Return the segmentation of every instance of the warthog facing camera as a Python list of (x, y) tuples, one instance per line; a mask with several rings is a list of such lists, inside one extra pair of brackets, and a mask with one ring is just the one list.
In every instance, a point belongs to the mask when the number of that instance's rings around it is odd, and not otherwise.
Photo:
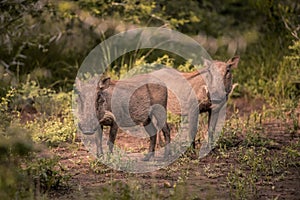
[[(232, 90), (232, 69), (237, 68), (239, 60), (239, 56), (235, 56), (226, 62), (204, 60), (204, 64), (205, 68), (188, 73), (177, 72), (186, 80), (187, 80), (194, 93), (197, 100), (197, 106), (193, 108), (193, 105), (188, 105), (186, 109), (182, 109), (179, 104), (178, 99), (172, 92), (169, 92), (168, 97), (168, 109), (171, 113), (179, 115), (186, 116), (190, 115), (189, 122), (189, 131), (191, 135), (192, 139), (192, 147), (195, 148), (195, 136), (197, 132), (198, 119), (198, 115), (194, 114), (192, 109), (197, 109), (198, 106), (198, 114), (201, 113), (208, 112), (208, 139), (207, 144), (210, 150), (212, 146), (213, 141), (214, 143), (213, 133), (216, 127), (217, 123), (217, 117), (212, 118), (212, 112), (217, 113), (217, 115), (220, 110), (220, 104), (227, 100), (229, 95)], [(210, 94), (210, 92), (223, 93), (226, 98), (220, 102), (212, 102), (211, 97), (215, 94)], [(166, 71), (165, 80), (176, 83), (177, 80), (173, 80), (168, 77), (168, 71)], [(180, 91), (184, 91), (187, 89), (177, 84), (176, 90)], [(218, 77), (216, 74), (217, 71)]]
[[(166, 141), (165, 156), (169, 155), (168, 145), (170, 142), (170, 132), (166, 120), (166, 111), (168, 94), (166, 86), (161, 81), (150, 74), (145, 75), (140, 75), (124, 80), (116, 81), (112, 81), (108, 78), (100, 79), (95, 90), (93, 91), (88, 91), (82, 88), (85, 93), (90, 93), (90, 95), (82, 95), (83, 91), (79, 92), (79, 96), (80, 104), (79, 109), (81, 109), (80, 113), (83, 115), (79, 121), (78, 125), (83, 134), (93, 134), (96, 130), (98, 133), (96, 136), (97, 154), (99, 155), (103, 154), (102, 143), (102, 134), (103, 126), (110, 126), (108, 145), (109, 147), (109, 151), (112, 152), (118, 128), (135, 127), (144, 127), (150, 138), (149, 153), (142, 159), (145, 161), (149, 160), (154, 154), (156, 143), (156, 136), (158, 131), (162, 130)], [(97, 118), (97, 123), (92, 123), (93, 119)], [(94, 102), (94, 108), (91, 108), (91, 102)]]

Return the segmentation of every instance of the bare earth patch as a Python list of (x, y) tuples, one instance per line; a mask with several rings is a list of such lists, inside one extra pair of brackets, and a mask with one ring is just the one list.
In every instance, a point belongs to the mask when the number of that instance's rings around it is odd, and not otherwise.
[[(179, 159), (169, 166), (151, 173), (132, 174), (125, 172), (113, 170), (102, 164), (96, 161), (94, 157), (87, 151), (80, 141), (73, 144), (62, 144), (58, 147), (51, 150), (51, 154), (59, 156), (61, 165), (63, 165), (71, 176), (69, 183), (69, 187), (63, 190), (54, 191), (50, 191), (49, 196), (52, 199), (107, 199), (111, 197), (112, 193), (120, 193), (123, 199), (131, 199), (125, 196), (135, 192), (140, 193), (141, 198), (146, 197), (153, 195), (154, 199), (230, 199), (235, 197), (231, 195), (227, 177), (239, 163), (238, 153), (236, 151), (245, 139), (244, 135), (238, 136), (242, 142), (228, 148), (225, 155), (223, 150), (218, 147), (203, 159), (191, 159), (191, 152), (187, 152)], [(276, 172), (271, 175), (265, 175), (263, 179), (259, 179), (255, 181), (257, 190), (255, 199), (300, 199), (300, 171), (299, 169), (300, 157), (296, 155), (297, 164), (284, 167), (283, 170)], [(276, 119), (262, 122), (263, 132), (263, 137), (268, 139), (269, 143), (264, 146), (268, 151), (268, 155), (285, 156), (284, 151), (290, 144), (299, 142), (300, 138), (300, 129), (293, 133), (288, 132), (287, 128), (292, 122), (282, 122), (282, 120)], [(148, 139), (135, 139), (131, 136), (124, 133), (119, 133), (116, 140), (117, 145), (131, 152), (147, 152), (148, 144)], [(232, 104), (228, 106), (228, 118), (233, 112), (233, 107), (239, 108), (241, 114), (246, 115), (255, 110), (259, 112), (264, 104), (261, 100), (249, 104), (248, 100), (242, 99), (232, 100)], [(247, 104), (251, 107), (245, 108)], [(135, 193), (135, 197), (140, 196)]]

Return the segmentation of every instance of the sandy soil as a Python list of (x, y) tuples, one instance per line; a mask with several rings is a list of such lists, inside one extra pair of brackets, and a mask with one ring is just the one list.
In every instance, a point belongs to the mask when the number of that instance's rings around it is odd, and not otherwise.
[[(132, 174), (127, 172), (117, 171), (103, 165), (92, 166), (96, 159), (86, 150), (84, 145), (78, 140), (75, 144), (62, 144), (58, 147), (51, 150), (52, 154), (60, 156), (60, 163), (67, 169), (67, 173), (71, 174), (71, 178), (69, 182), (69, 187), (65, 189), (49, 192), (50, 199), (93, 199), (103, 192), (105, 188), (110, 188), (113, 182), (118, 182), (122, 184), (135, 183), (139, 186), (141, 191), (153, 191), (159, 194), (160, 198), (167, 199), (171, 197), (175, 186), (178, 182), (179, 177), (183, 177), (186, 179), (182, 198), (178, 196), (178, 199), (230, 199), (228, 184), (226, 178), (230, 170), (230, 165), (235, 166), (237, 162), (236, 155), (232, 151), (227, 158), (222, 157), (219, 150), (217, 148), (207, 156), (199, 160), (195, 159), (189, 159), (186, 155), (166, 168), (149, 173)], [(258, 194), (257, 199), (300, 199), (300, 166), (290, 166), (286, 171), (283, 177), (271, 183), (257, 181)], [(277, 144), (267, 148), (275, 155), (282, 152), (283, 147), (294, 141), (299, 141), (300, 137), (300, 130), (292, 135), (286, 131), (285, 125), (279, 120), (274, 120), (263, 123), (265, 137), (269, 138)], [(262, 100), (251, 101), (246, 99), (234, 99), (228, 106), (228, 117), (233, 114), (233, 109), (238, 107), (240, 117), (245, 117), (254, 111), (260, 111), (264, 103)], [(148, 140), (144, 139), (134, 139), (133, 137), (121, 132), (118, 135), (116, 141), (119, 146), (126, 149), (130, 148), (131, 152), (137, 152), (146, 151), (148, 147)], [(183, 175), (186, 171), (188, 174)]]

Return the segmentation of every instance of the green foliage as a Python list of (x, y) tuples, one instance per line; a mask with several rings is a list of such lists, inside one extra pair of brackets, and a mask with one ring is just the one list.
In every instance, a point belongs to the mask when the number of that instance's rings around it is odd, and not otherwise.
[(0, 118), (1, 122), (0, 127), (0, 134), (3, 134), (8, 126), (9, 126), (10, 122), (11, 121), (13, 117), (12, 115), (8, 113), (9, 108), (9, 104), (11, 103), (17, 92), (15, 89), (11, 88), (6, 94), (4, 97), (1, 97), (0, 108)]
[(31, 178), (33, 182), (35, 190), (42, 192), (46, 192), (50, 190), (51, 189), (59, 189), (63, 187), (67, 187), (68, 185), (68, 181), (70, 177), (65, 171), (67, 170), (63, 168), (63, 167), (59, 162), (59, 157), (56, 157), (52, 158), (37, 158), (32, 161), (29, 162), (28, 161), (24, 170)]
[(98, 174), (104, 174), (110, 171), (112, 171), (110, 170), (112, 169), (107, 166), (103, 164), (102, 160), (98, 159), (93, 160), (89, 161), (89, 166), (92, 171)]
[(61, 142), (72, 141), (74, 140), (76, 131), (76, 128), (73, 121), (73, 116), (69, 113), (68, 115), (64, 116), (62, 116), (63, 119), (56, 117), (49, 118), (42, 120), (36, 120), (32, 122), (27, 123), (26, 128), (28, 128), (32, 133), (32, 139), (36, 142), (42, 142), (47, 144), (48, 145), (52, 146), (56, 146), (60, 144)]
[(20, 166), (23, 160), (27, 158), (34, 150), (34, 145), (27, 130), (17, 124), (13, 124), (13, 116), (9, 109), (9, 105), (16, 94), (16, 90), (12, 89), (5, 95), (7, 96), (1, 98), (0, 107), (1, 116), (0, 145), (0, 197), (1, 199), (24, 198), (29, 198), (32, 194), (29, 190), (28, 181), (27, 177), (23, 177)]
[(154, 188), (150, 190), (144, 190), (144, 188), (140, 185), (138, 181), (133, 180), (129, 180), (125, 182), (118, 180), (114, 180), (116, 181), (112, 181), (106, 186), (107, 187), (101, 188), (101, 192), (96, 196), (96, 199), (118, 199), (123, 200), (134, 199), (138, 200), (147, 199), (159, 199), (163, 196), (159, 194), (159, 193), (156, 188)]
[[(32, 0), (26, 1), (13, 0), (0, 2), (0, 56), (0, 122), (0, 199), (29, 198), (39, 198), (33, 193), (61, 187), (66, 184), (68, 178), (57, 159), (39, 158), (32, 159), (29, 155), (34, 151), (34, 142), (42, 142), (52, 146), (58, 145), (62, 142), (74, 140), (76, 131), (71, 111), (71, 96), (70, 91), (73, 86), (73, 81), (80, 64), (89, 51), (97, 44), (115, 33), (138, 26), (165, 26), (193, 36), (203, 38), (198, 41), (205, 40), (207, 49), (215, 59), (225, 60), (233, 54), (241, 54), (241, 60), (238, 69), (234, 71), (234, 81), (240, 84), (238, 93), (249, 97), (263, 97), (273, 109), (265, 110), (262, 114), (254, 113), (246, 121), (240, 120), (237, 113), (227, 122), (219, 142), (219, 151), (224, 158), (230, 157), (231, 150), (238, 155), (239, 168), (231, 170), (227, 177), (233, 198), (243, 199), (256, 197), (258, 191), (257, 184), (258, 180), (271, 181), (270, 177), (282, 175), (285, 168), (290, 166), (299, 167), (299, 142), (285, 147), (283, 155), (275, 155), (271, 149), (278, 144), (262, 136), (264, 132), (262, 121), (275, 118), (285, 123), (286, 132), (293, 136), (299, 128), (298, 119), (295, 109), (300, 95), (299, 67), (300, 63), (299, 20), (300, 4), (293, 0), (278, 0), (274, 1), (248, 0), (185, 1), (139, 0), (128, 1), (118, 0), (114, 1), (108, 0), (48, 1)], [(114, 80), (140, 73), (147, 73), (165, 65), (187, 72), (194, 70), (190, 62), (169, 53), (148, 49), (130, 53), (116, 60), (107, 72)], [(139, 184), (133, 183), (112, 182), (103, 192), (102, 197), (124, 199), (164, 198), (155, 191), (145, 192)], [(19, 119), (24, 102), (29, 98), (34, 100), (33, 106), (38, 110), (34, 120), (21, 125)], [(172, 193), (172, 198), (185, 198), (186, 192), (185, 182), (187, 175), (182, 175)], [(91, 163), (93, 170), (98, 173), (106, 173), (106, 169), (96, 163)], [(168, 114), (168, 120), (176, 124), (182, 119)], [(120, 162), (120, 157), (115, 157), (111, 161)], [(22, 163), (27, 163), (25, 171), (21, 167)], [(243, 133), (242, 142), (239, 137)], [(288, 124), (289, 119), (292, 123)]]
[(283, 60), (280, 64), (280, 67), (276, 82), (275, 83), (275, 92), (279, 97), (284, 98), (292, 98), (292, 99), (296, 98), (300, 96), (300, 80), (299, 76), (300, 70), (300, 40), (298, 40), (293, 42), (293, 44), (289, 47), (290, 51), (291, 51), (289, 55), (285, 56)]
[[(145, 0), (139, 1), (135, 0), (127, 1), (109, 1), (105, 0), (99, 1), (93, 1), (81, 0), (76, 3), (80, 8), (88, 11), (94, 16), (98, 17), (105, 18), (113, 16), (113, 17), (122, 21), (128, 22), (136, 24), (141, 24), (151, 26), (160, 26), (166, 24), (176, 28), (183, 27), (187, 24), (195, 25), (202, 20), (198, 17), (201, 10), (197, 2), (193, 0), (185, 2), (186, 3), (175, 1), (157, 1), (151, 0), (149, 1)], [(73, 11), (72, 9), (68, 9), (69, 13)]]
[(227, 181), (230, 191), (231, 198), (236, 199), (243, 199), (258, 198), (260, 194), (260, 186), (265, 185), (275, 185), (275, 183), (283, 178), (291, 166), (295, 167), (299, 165), (299, 142), (296, 140), (286, 141), (288, 144), (276, 143), (280, 142), (273, 138), (275, 136), (266, 134), (268, 132), (268, 127), (266, 127), (264, 123), (275, 120), (279, 120), (285, 130), (279, 134), (289, 134), (291, 129), (293, 129), (294, 117), (291, 113), (290, 115), (283, 114), (287, 112), (294, 113), (297, 106), (292, 101), (288, 101), (279, 107), (263, 109), (262, 113), (253, 112), (249, 116), (247, 120), (239, 117), (237, 110), (235, 113), (226, 123), (222, 134), (218, 143), (218, 150), (220, 153), (220, 157), (226, 159), (234, 157), (236, 162), (232, 165), (230, 170), (227, 175)]
[(257, 189), (253, 181), (252, 177), (242, 171), (236, 169), (235, 167), (231, 166), (231, 171), (232, 172), (228, 173), (227, 180), (230, 190), (230, 195), (232, 199), (244, 199), (255, 198), (256, 196)]
[[(300, 42), (294, 42), (294, 44), (289, 47), (290, 51), (287, 56), (284, 56), (281, 61), (270, 55), (270, 60), (267, 62), (262, 60), (261, 63), (263, 63), (260, 70), (256, 72), (260, 76), (252, 76), (245, 86), (248, 87), (249, 85), (249, 90), (253, 90), (253, 96), (262, 95), (266, 99), (270, 99), (274, 98), (280, 103), (281, 103), (288, 99), (295, 99), (299, 98), (299, 76), (295, 75), (299, 73), (299, 68), (300, 64), (299, 59), (297, 56), (299, 52), (299, 45), (296, 45)], [(252, 73), (250, 72), (255, 70), (251, 70), (248, 72), (244, 72), (247, 74)], [(275, 51), (279, 50), (279, 47), (274, 50)], [(276, 53), (273, 55), (278, 55), (281, 53)], [(288, 50), (283, 50), (286, 52)], [(243, 69), (240, 71), (244, 71)]]
[(257, 148), (253, 146), (249, 148), (244, 148), (241, 146), (235, 151), (238, 152), (238, 165), (231, 169), (227, 176), (228, 184), (230, 188), (230, 192), (231, 196), (235, 199), (242, 199), (257, 198), (258, 193), (259, 189), (258, 183), (267, 182), (273, 185), (285, 172), (287, 164), (288, 165), (295, 162), (295, 158), (291, 160), (286, 159), (283, 155), (271, 151), (264, 147)]
[(81, 38), (84, 43), (84, 47), (80, 42), (76, 43), (76, 48), (70, 46), (76, 36), (74, 32), (79, 23), (74, 23), (71, 19), (65, 18), (61, 13), (56, 10), (56, 5), (49, 1), (40, 1), (36, 0), (28, 1), (13, 1), (1, 1), (1, 27), (0, 42), (2, 47), (0, 51), (1, 56), (0, 65), (0, 83), (1, 93), (11, 84), (15, 85), (26, 80), (29, 73), (31, 79), (39, 82), (44, 85), (51, 85), (56, 87), (71, 88), (73, 83), (69, 78), (74, 78), (76, 74), (77, 64), (80, 60), (79, 55), (83, 56), (86, 52), (84, 51), (85, 45), (89, 43), (87, 38), (83, 38), (88, 34), (84, 33)]
[(165, 67), (170, 67), (174, 66), (173, 59), (168, 56), (166, 54), (161, 57), (159, 57), (151, 63), (148, 63), (146, 60), (145, 56), (140, 57), (142, 58), (137, 58), (131, 67), (129, 67), (130, 70), (126, 72), (121, 73), (120, 79), (121, 78), (127, 78), (131, 77), (135, 75), (142, 74), (150, 73), (156, 70), (158, 70)]
[(190, 60), (188, 60), (183, 64), (179, 65), (177, 69), (182, 72), (190, 72), (195, 70), (195, 66), (193, 66)]
[(34, 100), (34, 106), (37, 111), (33, 120), (26, 123), (25, 127), (29, 131), (32, 138), (35, 142), (44, 142), (49, 145), (57, 145), (61, 142), (69, 141), (73, 141), (75, 137), (76, 129), (73, 118), (71, 103), (71, 92), (67, 93), (63, 92), (56, 92), (53, 90), (46, 88), (42, 88), (33, 81), (30, 81), (22, 84), (20, 88), (10, 90), (5, 97), (2, 97), (1, 108), (2, 115), (1, 115), (3, 123), (1, 128), (3, 132), (6, 132), (5, 127), (12, 123), (20, 124), (19, 120), (14, 118), (14, 115), (8, 113), (9, 109), (16, 113), (15, 117), (20, 116), (17, 110), (23, 104), (25, 100), (30, 98)]
[(59, 92), (58, 93), (53, 90), (46, 88), (41, 88), (34, 82), (28, 82), (25, 84), (23, 84), (19, 91), (20, 98), (25, 99), (32, 98), (35, 102), (35, 106), (39, 114), (34, 121), (27, 122), (26, 127), (31, 131), (33, 140), (37, 142), (44, 142), (50, 145), (57, 145), (61, 142), (70, 141), (75, 138), (76, 129), (73, 118), (73, 115), (71, 111), (71, 93)]
[[(223, 1), (218, 0), (213, 3), (207, 0), (201, 1), (190, 0), (186, 2), (176, 1), (156, 1), (152, 0), (132, 1), (114, 1), (106, 0), (96, 1), (88, 0), (70, 1), (43, 1), (33, 0), (20, 3), (16, 1), (5, 1), (1, 2), (2, 17), (0, 41), (3, 46), (0, 51), (1, 56), (0, 71), (0, 84), (2, 96), (9, 85), (27, 81), (27, 74), (30, 74), (30, 79), (38, 82), (43, 86), (67, 89), (71, 89), (73, 80), (79, 65), (87, 53), (93, 47), (101, 41), (114, 34), (127, 29), (133, 24), (141, 26), (156, 26), (167, 25), (172, 28), (191, 35), (203, 34), (208, 36), (205, 40), (209, 43), (206, 50), (210, 51), (211, 46), (217, 45), (216, 50), (211, 50), (215, 58), (223, 59), (232, 56), (227, 52), (241, 54), (242, 58), (240, 66), (236, 73), (236, 81), (243, 84), (241, 90), (246, 93), (251, 91), (251, 95), (261, 95), (267, 98), (283, 98), (299, 96), (299, 81), (297, 77), (299, 65), (297, 58), (297, 41), (292, 45), (292, 37), (298, 38), (298, 20), (296, 16), (300, 9), (298, 4), (291, 0), (285, 1), (227, 0)], [(133, 67), (129, 64), (140, 58), (124, 57), (121, 62), (111, 68), (111, 73), (119, 77)], [(190, 71), (192, 67), (181, 63), (176, 63), (180, 60), (176, 57), (172, 66), (184, 71)], [(144, 58), (146, 63), (151, 63), (163, 55), (155, 53)], [(217, 40), (216, 44), (209, 40), (211, 36)], [(292, 79), (287, 78), (292, 75)]]
[[(1, 106), (1, 121), (2, 119), (0, 137), (0, 199), (12, 199), (16, 198), (25, 199), (42, 198), (42, 193), (50, 190), (51, 189), (58, 189), (59, 187), (66, 186), (69, 176), (64, 172), (65, 170), (58, 162), (58, 158), (50, 159), (52, 158), (35, 158), (37, 149), (35, 144), (32, 139), (33, 135), (32, 130), (25, 127), (20, 122), (17, 110), (13, 106), (19, 98), (20, 92), (18, 94), (18, 89), (11, 89), (1, 100), (0, 104)], [(35, 90), (31, 90), (31, 94), (35, 93)], [(55, 135), (50, 135), (47, 137), (55, 137)], [(56, 132), (56, 135), (61, 134), (60, 132)], [(51, 139), (57, 142), (58, 139)], [(23, 92), (28, 90), (22, 90)], [(65, 132), (65, 129), (61, 132)]]
[(22, 171), (20, 167), (24, 158), (26, 159), (30, 153), (32, 153), (34, 147), (32, 142), (29, 138), (27, 134), (26, 130), (19, 127), (13, 126), (7, 127), (7, 135), (0, 134), (0, 178), (0, 199), (10, 199), (18, 197), (22, 198), (29, 197), (33, 194), (27, 189), (30, 189), (29, 182), (29, 177), (23, 175)]
[(284, 150), (284, 163), (286, 167), (292, 166), (295, 167), (299, 167), (300, 165), (300, 159), (299, 161), (300, 155), (300, 141), (298, 140), (297, 142), (291, 143), (289, 144), (291, 145), (286, 146)]

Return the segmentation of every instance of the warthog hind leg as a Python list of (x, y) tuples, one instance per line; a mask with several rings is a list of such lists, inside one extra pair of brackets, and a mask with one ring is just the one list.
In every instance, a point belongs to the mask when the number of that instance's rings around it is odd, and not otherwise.
[(143, 127), (145, 127), (145, 129), (150, 136), (150, 140), (149, 151), (147, 155), (141, 160), (145, 161), (149, 161), (151, 157), (154, 157), (154, 154), (156, 143), (157, 130), (152, 122), (150, 121), (151, 122), (147, 125)]

